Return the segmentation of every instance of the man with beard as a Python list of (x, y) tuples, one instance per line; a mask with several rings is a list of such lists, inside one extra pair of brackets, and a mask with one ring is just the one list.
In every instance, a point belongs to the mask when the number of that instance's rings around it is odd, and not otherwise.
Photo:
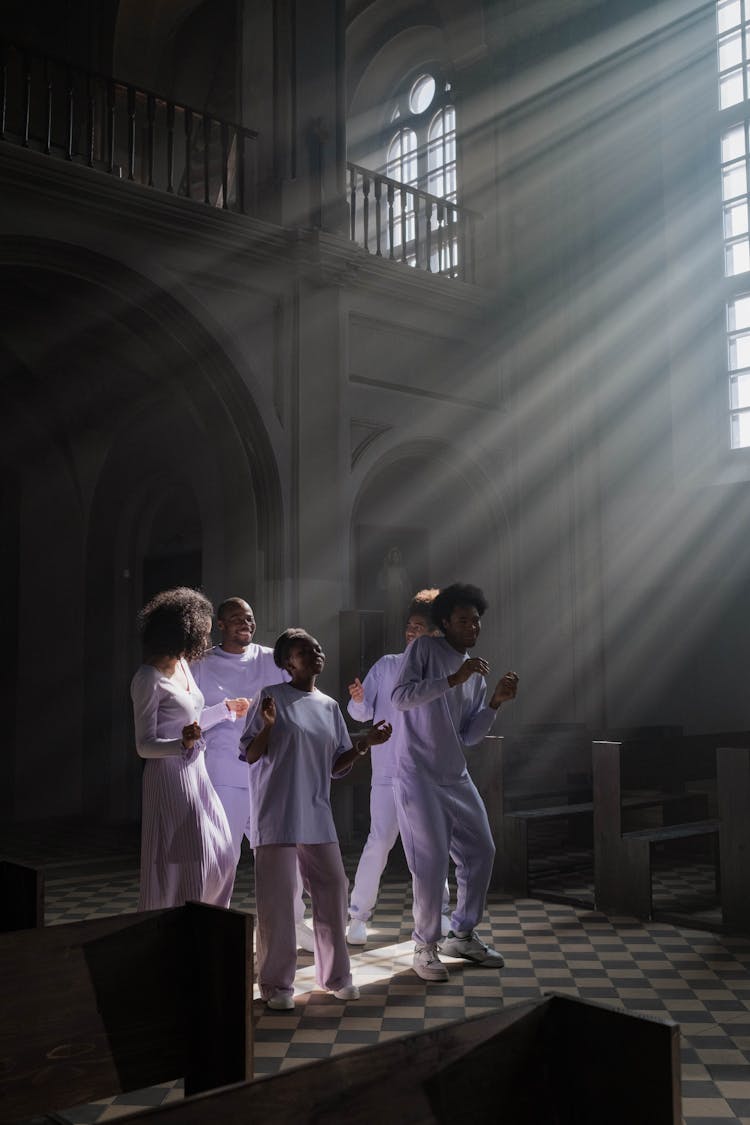
[[(288, 675), (275, 664), (272, 649), (252, 642), (257, 627), (253, 610), (245, 599), (234, 596), (224, 600), (216, 610), (217, 623), (221, 636), (220, 644), (212, 648), (191, 669), (208, 705), (222, 699), (243, 696), (254, 704), (262, 687), (288, 681)], [(205, 732), (207, 770), (227, 815), (235, 853), (235, 863), (239, 862), (242, 837), (247, 831), (250, 814), (250, 798), (247, 765), (238, 758), (239, 731), (225, 723)], [(304, 921), (305, 906), (302, 896), (302, 881), (298, 874), (295, 914), (298, 946), (307, 951), (313, 951), (313, 937), (311, 929)], [(242, 686), (242, 691), (229, 690), (229, 684)]]

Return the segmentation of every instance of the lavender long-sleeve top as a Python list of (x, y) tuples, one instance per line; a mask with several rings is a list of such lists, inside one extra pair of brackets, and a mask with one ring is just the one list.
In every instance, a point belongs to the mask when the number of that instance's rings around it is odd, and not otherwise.
[(468, 776), (464, 748), (478, 744), (489, 733), (497, 713), (486, 704), (486, 685), (484, 677), (474, 674), (464, 683), (451, 688), (447, 678), (458, 670), (469, 654), (456, 651), (443, 637), (421, 636), (406, 649), (392, 694), (393, 705), (402, 715), (402, 734), (397, 745), (396, 777), (404, 779), (419, 776), (443, 785)]

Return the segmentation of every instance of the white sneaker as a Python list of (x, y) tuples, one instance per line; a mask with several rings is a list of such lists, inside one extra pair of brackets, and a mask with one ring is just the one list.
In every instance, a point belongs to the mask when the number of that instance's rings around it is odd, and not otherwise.
[(266, 999), (266, 1004), (268, 1008), (275, 1010), (290, 1010), (294, 1009), (294, 1001), (293, 996), (280, 990), (276, 990), (271, 996)]
[(296, 924), (296, 931), (297, 947), (307, 952), (314, 952), (314, 940), (312, 928), (305, 921), (301, 921)]
[(451, 927), (451, 914), (441, 914), (441, 931), (442, 937), (446, 937), (450, 931)]
[(352, 984), (335, 990), (331, 990), (333, 994), (337, 999), (347, 1001), (352, 1000), (356, 1000), (360, 998), (360, 991), (357, 985)]
[(504, 960), (501, 954), (481, 941), (475, 931), (465, 936), (456, 935), (451, 929), (446, 937), (441, 940), (439, 947), (440, 952), (447, 956), (465, 959), (475, 964), (501, 969), (504, 965)]
[(415, 946), (412, 968), (420, 978), (429, 981), (448, 981), (448, 971), (438, 957), (436, 943)]
[(367, 941), (367, 928), (365, 920), (353, 918), (350, 921), (346, 936), (347, 943), (353, 945), (365, 945)]

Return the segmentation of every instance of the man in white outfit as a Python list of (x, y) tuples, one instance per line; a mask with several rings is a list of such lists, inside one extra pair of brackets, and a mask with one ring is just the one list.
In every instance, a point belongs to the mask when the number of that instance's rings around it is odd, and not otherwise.
[[(437, 951), (481, 965), (503, 968), (503, 956), (480, 940), (474, 929), (483, 917), (495, 851), (485, 807), (467, 771), (464, 747), (478, 745), (489, 732), (501, 704), (515, 698), (519, 679), (513, 671), (503, 675), (488, 701), (485, 680), (490, 668), (485, 659), (469, 657), (467, 650), (476, 645), (487, 603), (482, 591), (473, 586), (455, 584), (444, 589), (432, 602), (432, 618), (444, 635), (418, 637), (406, 650), (392, 695), (394, 707), (403, 712), (403, 730), (397, 744), (396, 776), (394, 785), (400, 833), (412, 877), (415, 951), (412, 968), (423, 980), (447, 981), (447, 970)], [(448, 935), (441, 940), (441, 903), (450, 854), (456, 865), (457, 901)]]
[[(368, 937), (367, 924), (375, 908), (382, 874), (399, 833), (393, 783), (396, 759), (395, 747), (402, 722), (402, 714), (393, 707), (391, 696), (404, 653), (383, 655), (371, 668), (361, 683), (357, 677), (348, 687), (351, 698), (346, 706), (351, 717), (361, 723), (371, 722), (377, 713), (389, 722), (393, 730), (392, 739), (372, 756), (372, 779), (370, 801), (370, 831), (357, 868), (349, 906), (350, 921), (346, 941), (351, 945), (365, 945)], [(407, 646), (418, 637), (434, 631), (430, 615), (430, 605), (439, 591), (435, 589), (424, 589), (416, 594), (409, 608), (405, 629), (405, 638)], [(442, 933), (447, 935), (449, 928), (449, 891), (447, 880), (444, 886)]]
[[(262, 687), (288, 681), (289, 676), (275, 665), (271, 648), (253, 643), (256, 623), (252, 607), (241, 597), (229, 597), (218, 606), (216, 613), (221, 639), (220, 644), (212, 648), (191, 669), (208, 705), (225, 698), (247, 697), (254, 704)], [(243, 834), (247, 835), (250, 813), (250, 799), (247, 764), (239, 760), (239, 733), (233, 725), (224, 723), (204, 732), (206, 744), (206, 766), (213, 785), (224, 807), (230, 827), (236, 862), (239, 861)], [(298, 945), (306, 951), (313, 951), (313, 933), (304, 920), (305, 905), (302, 896), (302, 881), (298, 874), (295, 914)], [(241, 691), (227, 690), (230, 684), (243, 686)]]

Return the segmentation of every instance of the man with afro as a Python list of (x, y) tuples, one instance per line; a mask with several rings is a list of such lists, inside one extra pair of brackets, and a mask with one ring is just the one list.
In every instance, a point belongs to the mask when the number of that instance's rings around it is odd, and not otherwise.
[[(490, 730), (500, 706), (516, 697), (519, 676), (510, 671), (503, 675), (487, 700), (486, 678), (490, 670), (486, 660), (468, 655), (478, 639), (487, 602), (479, 587), (455, 583), (443, 589), (431, 605), (432, 618), (441, 636), (420, 636), (407, 648), (392, 695), (393, 706), (403, 713), (403, 736), (398, 740), (395, 791), (399, 828), (413, 883), (414, 943), (413, 969), (423, 980), (446, 981), (449, 975), (437, 952), (481, 965), (503, 968), (503, 956), (481, 940), (474, 930), (483, 917), (495, 850), (484, 804), (467, 771), (464, 748), (479, 744)], [(441, 940), (441, 907), (450, 854), (456, 863), (457, 901), (448, 935)]]

